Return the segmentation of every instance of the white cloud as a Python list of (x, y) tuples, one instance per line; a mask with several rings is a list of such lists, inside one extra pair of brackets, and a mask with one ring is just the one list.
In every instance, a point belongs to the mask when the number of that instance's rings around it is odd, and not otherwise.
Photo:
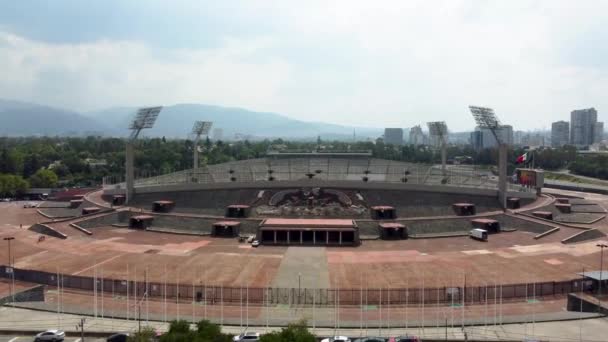
[[(0, 33), (0, 63), (3, 73), (0, 83), (0, 94), (6, 97), (83, 109), (99, 108), (118, 105), (168, 104), (182, 102), (199, 102), (277, 112), (301, 119), (365, 125), (406, 127), (432, 120), (446, 120), (453, 130), (469, 129), (474, 125), (467, 110), (469, 104), (493, 106), (503, 121), (521, 129), (549, 127), (552, 120), (568, 119), (570, 109), (594, 106), (601, 112), (608, 109), (608, 65), (604, 61), (608, 50), (597, 47), (597, 36), (606, 38), (608, 29), (601, 26), (608, 7), (607, 1), (430, 1), (426, 0), (381, 2), (357, 1), (319, 1), (295, 7), (293, 2), (273, 2), (245, 1), (238, 6), (226, 6), (224, 15), (248, 19), (252, 22), (272, 22), (275, 29), (255, 38), (244, 38), (235, 33), (222, 37), (219, 47), (162, 50), (148, 42), (103, 40), (79, 44), (53, 44), (30, 40), (7, 32)], [(591, 50), (583, 55), (595, 60), (577, 60), (577, 52)], [(202, 10), (198, 4), (192, 10)]]
[(0, 33), (0, 63), (3, 67), (3, 76), (0, 80), (0, 92), (5, 97), (85, 110), (96, 109), (117, 105), (169, 104), (181, 102), (200, 102), (259, 107), (271, 106), (281, 86), (289, 76), (291, 67), (279, 59), (269, 58), (256, 62), (248, 61), (248, 57), (267, 44), (269, 40), (239, 42), (235, 40), (228, 40), (220, 49), (200, 50), (183, 50), (163, 51), (161, 57), (151, 48), (140, 42), (101, 41), (83, 44), (51, 44), (33, 41), (7, 33)]

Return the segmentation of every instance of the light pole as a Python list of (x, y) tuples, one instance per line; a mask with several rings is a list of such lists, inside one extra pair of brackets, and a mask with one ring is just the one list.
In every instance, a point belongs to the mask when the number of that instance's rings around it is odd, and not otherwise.
[(301, 302), (301, 276), (302, 276), (301, 272), (298, 272), (298, 301)]
[(608, 245), (603, 243), (598, 243), (600, 244), (595, 245), (600, 248), (601, 252), (600, 253), (600, 271), (599, 282), (598, 295), (600, 298), (601, 301), (602, 289), (602, 284), (603, 264), (603, 249), (607, 247), (608, 247)]
[(14, 237), (6, 237), (2, 239), (8, 242), (8, 266), (10, 270), (11, 276), (13, 283), (10, 290), (11, 298), (12, 301), (14, 301), (13, 293), (14, 281), (14, 270), (12, 264), (11, 245), (11, 241), (15, 239)]

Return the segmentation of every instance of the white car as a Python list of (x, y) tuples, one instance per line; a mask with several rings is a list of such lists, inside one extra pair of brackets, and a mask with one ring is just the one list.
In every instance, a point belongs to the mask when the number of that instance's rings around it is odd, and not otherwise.
[(242, 342), (259, 341), (260, 339), (260, 335), (259, 333), (251, 332), (246, 332), (232, 338), (234, 342)]
[(25, 204), (24, 202), (23, 208), (34, 208), (36, 207), (36, 203), (30, 202), (26, 202)]
[(320, 342), (351, 342), (351, 341), (348, 337), (344, 336), (332, 336), (334, 337), (329, 337), (325, 339), (324, 339)]
[(257, 240), (254, 240), (251, 244), (252, 247), (258, 247), (260, 244), (261, 243)]
[(64, 341), (65, 335), (64, 331), (58, 330), (48, 330), (38, 334), (34, 337), (36, 342), (49, 341), (57, 342), (58, 341)]

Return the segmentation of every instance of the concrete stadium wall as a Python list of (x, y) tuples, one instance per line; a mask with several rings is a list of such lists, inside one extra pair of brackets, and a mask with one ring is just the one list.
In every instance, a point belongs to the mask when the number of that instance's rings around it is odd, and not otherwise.
[(45, 290), (45, 285), (38, 285), (25, 290), (15, 293), (13, 297), (9, 295), (3, 298), (0, 298), (0, 306), (4, 305), (11, 302), (15, 303), (24, 302), (45, 302), (45, 296), (44, 294)]
[[(494, 210), (499, 208), (496, 191), (488, 189), (422, 185), (393, 183), (340, 181), (327, 182), (312, 180), (293, 181), (202, 184), (180, 184), (138, 188), (130, 205), (151, 210), (152, 201), (161, 200), (171, 200), (176, 202), (175, 212), (222, 216), (227, 205), (236, 203), (251, 204), (255, 201), (258, 190), (274, 190), (290, 188), (315, 187), (323, 187), (336, 189), (360, 191), (369, 205), (384, 204), (396, 206), (400, 217), (413, 216), (452, 215), (451, 203), (464, 201), (475, 203), (479, 212)], [(535, 199), (535, 193), (518, 193), (512, 194), (522, 198), (522, 205), (529, 203)]]
[(447, 215), (454, 215), (452, 204), (458, 202), (466, 202), (475, 204), (477, 212), (495, 211), (500, 209), (500, 204), (497, 198), (493, 196), (469, 194), (465, 193), (451, 193), (416, 191), (389, 190), (362, 190), (361, 193), (369, 206), (380, 205), (387, 205), (396, 207), (398, 217), (444, 216)]
[[(407, 226), (409, 235), (443, 234), (450, 233), (467, 233), (473, 228), (471, 223), (472, 217), (457, 217), (459, 218), (439, 219), (403, 220), (395, 220)], [(490, 216), (488, 218), (497, 220), (503, 229), (513, 229), (531, 232), (538, 234), (551, 230), (553, 226), (537, 223), (503, 214)], [(379, 237), (378, 230), (378, 221), (356, 221), (360, 230), (360, 234), (368, 237), (373, 236)]]
[[(99, 207), (98, 205), (83, 198), (83, 203), (76, 208), (69, 208), (69, 202), (55, 201), (46, 201), (46, 206), (39, 206), (38, 210), (40, 214), (48, 218), (60, 218), (77, 217), (82, 216), (82, 209), (89, 207)], [(108, 211), (107, 208), (100, 207), (101, 211)]]
[(127, 211), (119, 211), (110, 213), (106, 215), (98, 216), (80, 221), (76, 222), (77, 225), (83, 228), (87, 229), (105, 226), (109, 226), (113, 224), (117, 224), (123, 222), (127, 222), (128, 220), (134, 213)]
[(29, 228), (27, 229), (41, 234), (43, 234), (62, 239), (67, 239), (67, 236), (60, 232), (59, 232), (47, 225), (38, 223), (33, 225)]
[[(224, 219), (205, 218), (181, 216), (154, 214), (154, 220), (152, 223), (151, 228), (162, 228), (170, 230), (173, 229), (183, 232), (189, 232), (201, 234), (211, 234), (213, 223)], [(262, 220), (244, 220), (239, 222), (241, 222), (240, 233), (243, 234), (256, 234), (258, 225)]]
[(592, 240), (604, 237), (607, 235), (596, 229), (589, 229), (573, 235), (563, 240), (562, 239), (562, 243), (567, 244), (581, 242), (589, 240)]
[[(195, 234), (210, 234), (212, 229), (212, 224), (219, 220), (225, 220), (222, 218), (206, 218), (182, 215), (178, 215), (154, 213), (146, 213), (146, 215), (152, 215), (154, 219), (151, 226), (152, 229), (157, 229), (168, 232), (174, 231), (183, 233), (187, 232)], [(120, 211), (105, 215), (83, 220), (76, 223), (80, 227), (87, 229), (109, 226), (113, 224), (127, 224), (131, 216), (139, 214), (137, 211)], [(248, 219), (250, 220), (240, 220), (241, 224), (240, 230), (241, 234), (256, 234), (259, 224), (261, 220)]]
[(130, 205), (151, 211), (153, 202), (159, 200), (170, 200), (175, 202), (175, 207), (173, 211), (179, 213), (193, 213), (205, 215), (224, 216), (226, 207), (231, 204), (251, 204), (256, 199), (259, 188), (249, 189), (213, 189), (193, 191), (183, 191), (159, 193), (140, 193), (135, 195), (133, 200)]
[[(374, 189), (378, 190), (383, 189), (438, 192), (446, 193), (471, 194), (490, 196), (497, 196), (497, 190), (489, 189), (435, 185), (425, 185), (401, 183), (373, 182), (345, 181), (322, 181), (311, 179), (313, 180), (283, 181), (272, 181), (217, 183), (195, 183), (173, 184), (142, 187), (136, 188), (136, 193), (140, 194), (149, 193), (188, 191), (219, 189), (262, 189), (283, 188), (316, 187), (324, 187), (340, 189)], [(536, 195), (532, 193), (516, 193), (528, 198)], [(108, 194), (114, 190), (124, 191), (124, 189), (107, 189), (103, 191)]]

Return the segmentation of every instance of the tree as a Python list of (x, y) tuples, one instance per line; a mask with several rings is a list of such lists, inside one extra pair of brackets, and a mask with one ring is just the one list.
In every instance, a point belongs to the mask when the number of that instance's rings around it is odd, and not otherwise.
[(223, 334), (219, 326), (210, 322), (205, 320), (200, 321), (196, 324), (197, 330), (190, 330), (190, 324), (184, 320), (175, 321), (175, 320), (170, 323), (169, 331), (160, 337), (160, 342), (232, 342), (232, 335)]
[(315, 336), (308, 331), (306, 322), (307, 321), (303, 320), (298, 322), (290, 324), (285, 328), (281, 329), (281, 331), (277, 331), (270, 333), (262, 335), (260, 339), (261, 342), (316, 342)]
[(30, 185), (35, 188), (51, 188), (56, 186), (58, 181), (57, 175), (51, 170), (41, 168), (33, 175), (29, 179)]
[(138, 332), (129, 337), (128, 340), (130, 342), (146, 342), (153, 341), (156, 336), (156, 333), (153, 328), (149, 327), (144, 327), (141, 332)]
[(20, 176), (0, 174), (0, 197), (12, 197), (19, 196), (25, 193), (29, 187), (29, 183)]

